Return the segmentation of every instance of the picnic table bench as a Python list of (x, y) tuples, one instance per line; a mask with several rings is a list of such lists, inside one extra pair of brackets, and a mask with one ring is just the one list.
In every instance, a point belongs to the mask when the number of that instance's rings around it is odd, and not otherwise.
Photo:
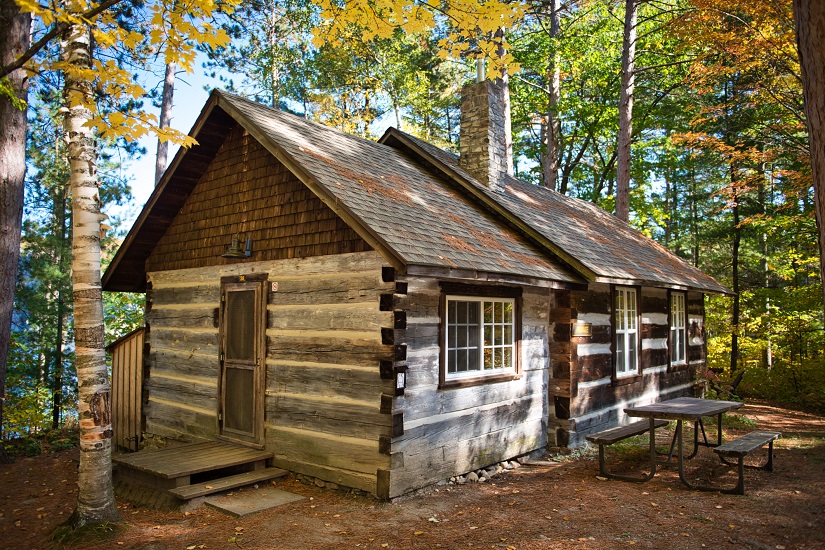
[[(585, 438), (592, 443), (598, 444), (599, 448), (599, 465), (600, 475), (606, 478), (637, 482), (643, 482), (649, 480), (655, 473), (655, 469), (647, 475), (641, 478), (616, 474), (609, 472), (606, 467), (605, 462), (605, 446), (607, 446), (630, 437), (643, 434), (651, 429), (651, 423), (647, 420), (641, 420), (629, 424), (613, 428), (589, 435)], [(657, 419), (653, 421), (654, 429), (668, 425), (669, 421)], [(650, 438), (654, 437), (653, 433)]]
[[(755, 431), (746, 434), (736, 439), (715, 447), (713, 451), (718, 454), (721, 460), (727, 464), (734, 465), (725, 458), (732, 457), (737, 459), (738, 483), (734, 489), (724, 489), (720, 492), (744, 495), (744, 467), (773, 471), (773, 442), (781, 437), (781, 433), (770, 431)], [(745, 465), (743, 461), (745, 457), (765, 446), (769, 446), (766, 464), (759, 466)]]
[[(668, 464), (673, 457), (674, 449), (677, 445), (676, 454), (679, 477), (680, 481), (692, 489), (744, 495), (744, 467), (773, 471), (773, 441), (782, 436), (779, 432), (755, 431), (727, 443), (722, 442), (722, 414), (738, 409), (742, 406), (741, 402), (709, 400), (687, 397), (680, 398), (639, 406), (624, 408), (625, 414), (646, 419), (628, 425), (589, 435), (585, 439), (599, 445), (599, 470), (602, 477), (626, 481), (643, 482), (653, 478), (658, 464)], [(605, 447), (618, 441), (648, 431), (652, 432), (649, 439), (650, 459), (650, 472), (642, 478), (615, 474), (608, 471), (605, 464)], [(684, 463), (695, 456), (700, 445), (712, 448), (724, 464), (738, 467), (738, 484), (732, 489), (694, 484), (686, 477)], [(654, 430), (676, 420), (676, 429), (666, 463), (658, 462)], [(769, 445), (767, 462), (761, 466), (744, 465), (744, 458), (765, 446)], [(693, 438), (693, 452), (687, 456), (685, 452), (683, 422), (694, 423)], [(704, 426), (703, 417), (716, 417), (716, 442), (709, 441)], [(729, 461), (728, 458), (735, 458), (736, 462)], [(698, 440), (701, 431), (702, 441)]]

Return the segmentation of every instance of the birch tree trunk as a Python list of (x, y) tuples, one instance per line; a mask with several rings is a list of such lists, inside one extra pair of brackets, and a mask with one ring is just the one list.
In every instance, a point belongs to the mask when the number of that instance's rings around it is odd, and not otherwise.
[[(19, 259), (24, 190), (27, 121), (25, 108), (15, 104), (10, 97), (0, 93), (0, 463), (12, 462), (3, 447), (2, 428), (8, 351), (9, 347), (17, 269)], [(29, 47), (31, 18), (29, 14), (21, 14), (20, 9), (13, 0), (0, 0), (0, 66), (7, 66)], [(9, 91), (24, 103), (27, 98), (27, 83), (24, 71), (19, 68), (8, 75)]]
[(96, 172), (96, 152), (92, 129), (84, 125), (92, 116), (92, 82), (87, 78), (91, 71), (90, 29), (78, 24), (69, 28), (63, 47), (63, 59), (67, 66), (64, 70), (64, 126), (68, 142), (68, 156), (72, 197), (72, 286), (74, 306), (74, 326), (78, 391), (78, 413), (80, 429), (80, 458), (78, 484), (78, 502), (70, 522), (74, 527), (119, 520), (113, 492), (111, 461), (112, 435), (110, 400), (110, 387), (104, 349), (104, 331), (100, 269), (100, 205)]
[[(161, 106), (159, 125), (160, 128), (170, 127), (173, 103), (176, 63), (171, 62), (166, 64)], [(167, 166), (167, 162), (169, 142), (159, 138), (157, 148), (156, 163), (155, 186), (157, 186)]]
[[(556, 47), (549, 61), (547, 74), (548, 92), (548, 102), (545, 156), (543, 166), (543, 182), (545, 187), (556, 191), (560, 158), (561, 138), (561, 131), (560, 122), (557, 112), (557, 108), (560, 97), (560, 56)], [(550, 37), (554, 40), (558, 38), (560, 30), (559, 0), (550, 0)]]
[[(825, 282), (825, 51), (822, 46), (825, 39), (825, 4), (820, 0), (794, 0), (793, 4), (799, 56), (802, 76), (805, 116), (809, 139), (809, 145), (815, 201), (815, 211), (817, 226), (820, 257), (820, 278)], [(823, 308), (825, 308), (825, 283), (822, 284)]]
[(634, 98), (636, 34), (638, 0), (625, 0), (625, 16), (622, 55), (622, 68), (619, 110), (619, 131), (617, 149), (616, 213), (618, 218), (624, 221), (629, 221), (629, 202), (632, 124), (632, 118)]

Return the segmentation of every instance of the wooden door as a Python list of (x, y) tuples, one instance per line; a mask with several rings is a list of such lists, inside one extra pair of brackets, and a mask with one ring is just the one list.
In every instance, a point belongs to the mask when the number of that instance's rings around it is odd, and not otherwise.
[(219, 430), (221, 436), (240, 442), (258, 445), (263, 444), (263, 398), (265, 379), (265, 324), (266, 320), (265, 297), (265, 280), (249, 280), (249, 276), (234, 277), (232, 282), (222, 281), (221, 318), (221, 336), (220, 357), (221, 361)]

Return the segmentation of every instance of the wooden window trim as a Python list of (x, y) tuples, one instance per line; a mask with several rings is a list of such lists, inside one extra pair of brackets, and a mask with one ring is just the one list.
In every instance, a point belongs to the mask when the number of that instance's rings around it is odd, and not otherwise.
[[(641, 318), (642, 304), (641, 287), (636, 285), (611, 285), (610, 290), (611, 348), (611, 386), (622, 386), (634, 383), (642, 380), (642, 366), (641, 361), (642, 341)], [(618, 289), (631, 289), (635, 291), (636, 299), (636, 372), (633, 374), (626, 374), (618, 377), (616, 366), (616, 358), (617, 354), (616, 343), (616, 293)]]
[[(521, 287), (514, 287), (483, 285), (473, 285), (461, 283), (440, 282), (441, 292), (439, 300), (439, 389), (452, 389), (504, 382), (520, 379), (522, 375), (522, 314), (523, 308)], [(475, 298), (487, 298), (514, 299), (513, 324), (514, 348), (513, 355), (513, 372), (474, 376), (453, 380), (447, 380), (447, 360), (446, 339), (447, 317), (447, 295), (452, 296), (465, 296)]]

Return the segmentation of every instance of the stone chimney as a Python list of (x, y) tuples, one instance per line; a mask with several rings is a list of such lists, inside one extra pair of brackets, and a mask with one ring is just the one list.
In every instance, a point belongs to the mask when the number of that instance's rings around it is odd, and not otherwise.
[(512, 142), (510, 113), (509, 90), (506, 80), (496, 78), (496, 81), (482, 80), (464, 87), (461, 92), (462, 96), (460, 120), (460, 152), (459, 165), (469, 172), (493, 191), (504, 192), (504, 176), (513, 174)]

